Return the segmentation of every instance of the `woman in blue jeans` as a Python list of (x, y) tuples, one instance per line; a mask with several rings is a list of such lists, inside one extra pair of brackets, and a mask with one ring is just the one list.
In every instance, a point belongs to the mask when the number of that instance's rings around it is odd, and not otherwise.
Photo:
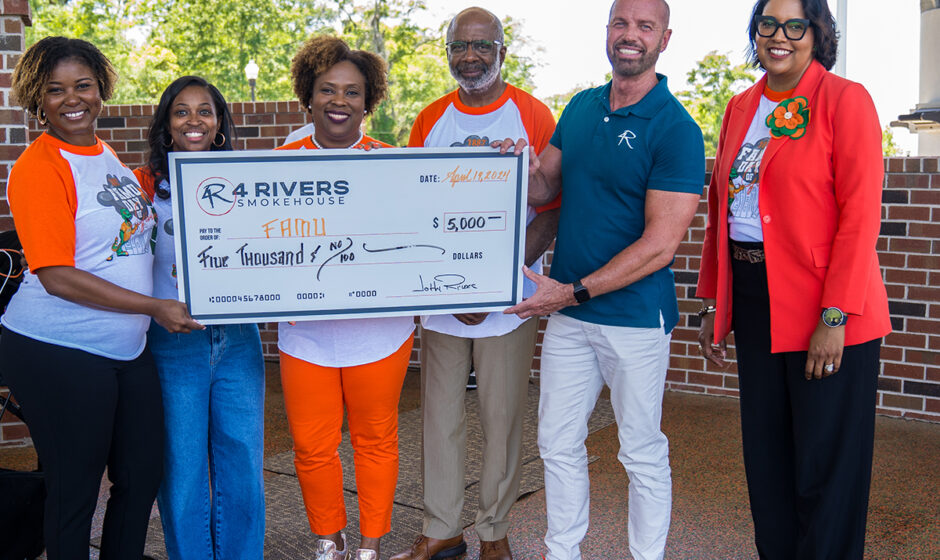
[[(149, 345), (157, 366), (164, 403), (166, 437), (163, 482), (157, 497), (170, 559), (261, 559), (264, 535), (264, 503), (262, 474), (263, 440), (264, 372), (261, 342), (257, 324), (217, 325), (185, 335), (172, 334), (154, 322), (148, 333)], [(154, 267), (154, 293), (157, 298), (177, 298), (176, 269), (167, 152), (232, 150), (234, 127), (228, 106), (218, 90), (199, 76), (183, 76), (172, 83), (163, 93), (148, 134), (150, 153), (148, 164), (134, 171), (144, 188), (152, 194), (158, 221)]]

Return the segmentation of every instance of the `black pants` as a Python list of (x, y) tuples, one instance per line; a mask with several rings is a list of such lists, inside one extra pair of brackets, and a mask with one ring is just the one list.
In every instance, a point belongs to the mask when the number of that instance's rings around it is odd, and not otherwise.
[(132, 361), (118, 361), (28, 338), (6, 329), (0, 338), (0, 362), (4, 366), (3, 375), (22, 407), (45, 477), (47, 489), (44, 528), (48, 560), (88, 559), (90, 530), (102, 475), (106, 465), (112, 485), (104, 522), (100, 557), (104, 560), (140, 559), (142, 555), (150, 513), (162, 476), (163, 436), (162, 400), (158, 377), (149, 349)]
[(808, 380), (803, 376), (807, 352), (770, 353), (770, 316), (766, 265), (733, 260), (733, 326), (738, 364), (744, 459), (759, 558), (770, 560), (845, 560), (862, 559), (870, 486), (880, 339), (844, 348), (840, 370), (827, 378)]

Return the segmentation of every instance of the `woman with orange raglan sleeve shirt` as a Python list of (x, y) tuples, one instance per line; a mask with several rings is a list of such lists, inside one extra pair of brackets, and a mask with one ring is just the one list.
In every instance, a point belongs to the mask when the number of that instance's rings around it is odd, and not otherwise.
[(19, 59), (12, 77), (11, 96), (45, 129), (13, 164), (6, 191), (17, 231), (30, 267), (3, 315), (0, 354), (4, 376), (23, 409), (43, 472), (47, 493), (44, 508), (44, 536), (48, 560), (88, 558), (92, 519), (105, 467), (112, 485), (103, 524), (101, 558), (141, 558), (151, 511), (162, 474), (163, 440), (163, 410), (158, 376), (145, 337), (151, 317), (171, 333), (201, 329), (181, 302), (151, 297), (155, 218), (152, 202), (112, 149), (94, 134), (103, 102), (110, 98), (117, 77), (108, 59), (88, 41), (48, 36), (32, 45)]
[(699, 340), (703, 355), (718, 366), (725, 366), (726, 337), (733, 329), (738, 366), (744, 459), (758, 552), (761, 559), (862, 559), (871, 471), (875, 407), (881, 338), (891, 331), (887, 300), (876, 253), (883, 175), (880, 125), (870, 96), (862, 86), (827, 72), (835, 62), (838, 37), (826, 0), (759, 0), (754, 7), (749, 29), (751, 61), (766, 71), (764, 79), (731, 100), (725, 113), (708, 196), (708, 219), (697, 292), (704, 302)]

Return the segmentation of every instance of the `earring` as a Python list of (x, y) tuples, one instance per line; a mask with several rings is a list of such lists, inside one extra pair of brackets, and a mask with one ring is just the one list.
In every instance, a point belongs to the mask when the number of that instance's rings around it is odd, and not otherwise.
[(46, 114), (44, 113), (43, 109), (40, 108), (37, 113), (36, 117), (40, 125), (43, 126), (46, 124), (47, 120)]
[(165, 138), (161, 143), (164, 147), (168, 148), (172, 146), (173, 142), (172, 138)]
[[(217, 147), (221, 147), (225, 144), (226, 140), (226, 138), (224, 134), (220, 132), (218, 132), (213, 142), (213, 145)], [(219, 136), (221, 136), (221, 141), (219, 141)]]

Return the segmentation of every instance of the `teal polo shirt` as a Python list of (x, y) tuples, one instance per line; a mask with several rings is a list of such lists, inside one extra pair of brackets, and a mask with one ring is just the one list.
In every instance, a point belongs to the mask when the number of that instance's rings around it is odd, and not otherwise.
[[(562, 283), (571, 283), (597, 270), (642, 236), (645, 225), (645, 200), (648, 189), (699, 194), (703, 193), (705, 168), (704, 148), (701, 130), (684, 108), (668, 90), (666, 77), (657, 74), (659, 82), (644, 98), (634, 105), (611, 111), (609, 101), (611, 83), (577, 93), (564, 110), (550, 142), (562, 152), (562, 177), (563, 195), (556, 245), (549, 276)], [(595, 297), (583, 304), (562, 309), (561, 313), (583, 321), (607, 325), (646, 328), (663, 327), (668, 334), (677, 323), (679, 316), (672, 270), (667, 266), (622, 289)]]

